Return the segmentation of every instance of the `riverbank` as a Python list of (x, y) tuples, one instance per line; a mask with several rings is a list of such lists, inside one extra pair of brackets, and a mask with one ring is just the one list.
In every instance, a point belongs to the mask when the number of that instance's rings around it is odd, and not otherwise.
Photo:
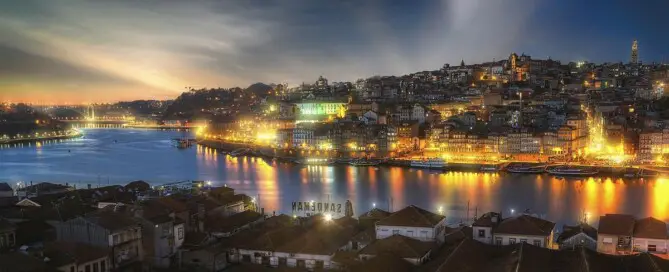
[(83, 133), (77, 130), (73, 130), (63, 135), (46, 136), (15, 139), (0, 139), (0, 145), (7, 145), (25, 143), (32, 143), (53, 140), (61, 140), (78, 138), (83, 136)]
[[(662, 172), (647, 166), (642, 165), (628, 166), (599, 166), (579, 164), (551, 163), (529, 163), (522, 161), (502, 161), (504, 162), (486, 163), (458, 162), (448, 162), (445, 167), (437, 169), (429, 169), (435, 171), (478, 172), (507, 172), (506, 167), (522, 165), (539, 166), (546, 169), (540, 172), (514, 172), (514, 174), (548, 174), (560, 177), (572, 177), (577, 178), (600, 177), (650, 178), (659, 176)], [(241, 149), (250, 149), (245, 155), (275, 159), (282, 161), (293, 162), (303, 159), (307, 157), (320, 156), (326, 157), (328, 154), (325, 152), (314, 154), (295, 149), (276, 149), (268, 147), (261, 147), (250, 144), (225, 142), (213, 140), (198, 140), (198, 144), (202, 146), (219, 150), (225, 152), (230, 152)], [(411, 160), (407, 159), (383, 159), (379, 166), (391, 166), (411, 168), (418, 168), (411, 166)], [(345, 157), (345, 158), (340, 157), (334, 160), (334, 164), (346, 164), (354, 158)], [(584, 173), (575, 173), (572, 171), (554, 171), (558, 168), (565, 168), (582, 169)], [(630, 169), (635, 170), (630, 173)]]

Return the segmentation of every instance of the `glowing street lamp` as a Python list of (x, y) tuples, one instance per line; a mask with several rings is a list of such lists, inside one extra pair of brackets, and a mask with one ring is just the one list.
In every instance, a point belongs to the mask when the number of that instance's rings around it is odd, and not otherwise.
[(332, 215), (328, 213), (329, 214), (325, 214), (324, 219), (326, 222), (332, 221)]

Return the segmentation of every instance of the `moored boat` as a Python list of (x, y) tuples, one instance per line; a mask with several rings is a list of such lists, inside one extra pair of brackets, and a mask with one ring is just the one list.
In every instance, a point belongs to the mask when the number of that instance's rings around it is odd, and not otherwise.
[(543, 166), (510, 166), (512, 167), (507, 167), (505, 170), (510, 173), (516, 173), (533, 174), (537, 174), (544, 173), (545, 171), (545, 167)]
[(352, 160), (348, 162), (350, 165), (355, 166), (376, 166), (380, 164), (380, 162), (375, 160), (362, 159), (358, 159), (356, 160)]
[(442, 169), (446, 167), (447, 163), (445, 160), (438, 158), (431, 158), (427, 159), (412, 160), (409, 165), (412, 167), (421, 168), (438, 169)]
[(295, 162), (299, 164), (306, 165), (331, 165), (335, 163), (335, 161), (331, 159), (325, 158), (303, 158), (305, 159), (296, 160)]
[(548, 173), (553, 175), (564, 176), (591, 176), (595, 175), (599, 173), (599, 170), (595, 168), (585, 167), (557, 167), (546, 170)]
[(499, 167), (496, 165), (482, 165), (479, 170), (483, 172), (495, 172), (499, 171)]
[(192, 146), (193, 143), (194, 142), (188, 139), (174, 139), (174, 144), (177, 148), (182, 149), (184, 149)]
[(235, 156), (246, 155), (244, 154), (248, 153), (249, 149), (243, 148), (238, 149), (234, 150), (229, 153), (230, 156)]

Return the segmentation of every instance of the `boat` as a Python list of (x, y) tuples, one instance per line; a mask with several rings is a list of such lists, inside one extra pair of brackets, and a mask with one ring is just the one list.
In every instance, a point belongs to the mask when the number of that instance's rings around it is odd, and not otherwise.
[(431, 158), (427, 159), (412, 160), (409, 165), (412, 167), (421, 168), (438, 169), (442, 169), (446, 167), (447, 162), (445, 160), (438, 158)]
[(595, 175), (599, 173), (599, 170), (598, 170), (594, 168), (572, 167), (556, 167), (547, 170), (548, 173), (553, 175), (564, 176), (591, 176)]
[(380, 162), (379, 161), (363, 159), (359, 159), (355, 160), (352, 160), (348, 162), (350, 165), (355, 166), (375, 166), (380, 164)]
[(182, 149), (188, 148), (192, 146), (193, 142), (187, 139), (174, 139), (174, 143), (177, 148)]
[(335, 163), (335, 161), (331, 159), (325, 158), (306, 158), (304, 159), (296, 160), (296, 163), (304, 165), (331, 165)]
[(239, 156), (244, 155), (250, 150), (245, 148), (242, 148), (234, 150), (229, 153), (230, 156)]
[(499, 171), (499, 167), (496, 165), (482, 165), (479, 170), (483, 172), (495, 172)]
[(543, 166), (509, 166), (511, 167), (506, 167), (506, 171), (510, 173), (514, 173), (533, 174), (539, 174), (545, 172), (545, 167)]

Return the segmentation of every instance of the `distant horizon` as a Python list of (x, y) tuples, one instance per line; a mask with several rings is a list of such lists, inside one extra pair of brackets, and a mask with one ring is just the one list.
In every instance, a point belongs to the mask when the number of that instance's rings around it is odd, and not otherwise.
[[(133, 98), (117, 100), (99, 101), (73, 102), (68, 103), (35, 101), (14, 101), (10, 99), (4, 101), (0, 101), (0, 103), (11, 103), (16, 104), (20, 103), (43, 106), (71, 106), (93, 104), (113, 104), (122, 102), (143, 101), (141, 100), (164, 101), (173, 100), (187, 91), (186, 87), (182, 92), (176, 93), (173, 97), (160, 99), (158, 98)], [(428, 71), (437, 71), (443, 68), (443, 65), (457, 66), (461, 65), (459, 63), (453, 64), (449, 63), (445, 63), (437, 69), (419, 70), (409, 73), (398, 75), (375, 75), (364, 77), (360, 77), (352, 80), (340, 81), (336, 80), (332, 81), (325, 75), (321, 75), (331, 82), (354, 82), (358, 79), (366, 79), (378, 76), (384, 77), (389, 76), (399, 77), (419, 72)], [(284, 84), (273, 82), (269, 83), (256, 81), (245, 86), (247, 87), (237, 86), (227, 87), (221, 86), (211, 87), (207, 86), (201, 87), (189, 87), (195, 90), (210, 89), (228, 89), (239, 88), (244, 89), (250, 86), (258, 83), (267, 85), (278, 84)], [(620, 61), (614, 62), (610, 61), (598, 62), (593, 62), (586, 60), (571, 60), (566, 62), (557, 59), (551, 58), (551, 60), (560, 62), (563, 65), (583, 61), (586, 63), (592, 63), (597, 65), (606, 64), (614, 64), (616, 63), (629, 64), (629, 61)], [(654, 62), (639, 62), (644, 65), (657, 64), (664, 65), (669, 63), (653, 61)], [(465, 59), (465, 65), (476, 65), (491, 62), (493, 60), (473, 63), (467, 63)], [(534, 60), (546, 60), (549, 58), (536, 58), (528, 54), (524, 54), (530, 56)], [(311, 81), (304, 81), (304, 83), (311, 82), (310, 84), (314, 83), (319, 78), (317, 77)], [(495, 59), (495, 62), (506, 60), (508, 58)], [(301, 84), (289, 84), (290, 87), (298, 86)], [(511, 52), (520, 55), (524, 53)]]

